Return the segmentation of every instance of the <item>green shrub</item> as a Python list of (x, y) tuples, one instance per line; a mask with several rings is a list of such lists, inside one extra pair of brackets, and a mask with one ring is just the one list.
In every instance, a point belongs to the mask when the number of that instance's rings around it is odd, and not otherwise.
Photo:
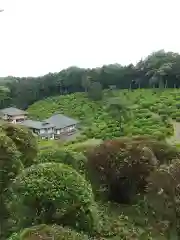
[[(169, 165), (162, 165), (153, 172), (151, 174), (148, 180), (149, 182), (147, 190), (148, 194), (147, 194), (149, 202), (154, 209), (154, 213), (156, 214), (157, 219), (162, 219), (167, 222), (168, 232), (169, 230), (169, 235), (176, 232), (177, 236), (179, 236), (180, 232), (179, 218), (180, 204), (179, 198), (180, 194), (179, 183), (180, 185), (180, 160), (176, 159)], [(173, 239), (175, 238), (171, 235), (172, 236), (168, 239)]]
[(20, 159), (20, 154), (17, 149), (15, 143), (7, 136), (3, 133), (1, 133), (0, 136), (0, 174), (0, 186), (1, 192), (7, 188), (10, 183), (15, 177), (19, 172), (22, 167), (22, 165)]
[(177, 115), (177, 113), (172, 113), (171, 116), (172, 119), (176, 119)]
[(148, 108), (153, 104), (150, 102), (143, 102), (142, 104), (141, 102), (141, 107), (144, 108)]
[(10, 240), (22, 240), (20, 238), (20, 234), (18, 233), (14, 233), (7, 239)]
[(152, 152), (149, 148), (142, 146), (138, 143), (134, 142), (131, 140), (126, 139), (126, 142), (123, 138), (123, 140), (116, 140), (106, 141), (97, 147), (93, 151), (88, 154), (88, 166), (91, 180), (95, 189), (96, 189), (98, 185), (100, 186), (98, 190), (106, 195), (110, 200), (118, 202), (128, 203), (135, 198), (136, 194), (143, 192), (146, 185), (146, 179), (151, 171), (152, 171), (157, 164), (157, 161)]
[(176, 121), (179, 122), (180, 122), (180, 117), (176, 117)]
[(168, 115), (164, 114), (165, 115), (161, 115), (161, 118), (164, 123), (168, 118)]
[(167, 113), (167, 110), (165, 109), (159, 109), (158, 112), (160, 115), (163, 115)]
[(152, 138), (151, 136), (136, 136), (132, 138), (135, 142), (143, 145), (146, 146), (151, 149), (156, 157), (160, 164), (169, 164), (172, 160), (180, 157), (180, 153), (178, 149), (176, 147), (172, 146), (164, 141), (160, 141), (156, 138)]
[(40, 163), (54, 162), (58, 163), (62, 163), (66, 164), (70, 166), (79, 172), (83, 174), (85, 171), (85, 166), (87, 162), (87, 160), (85, 156), (81, 153), (75, 152), (71, 150), (67, 149), (46, 149), (48, 150), (43, 150), (39, 152), (37, 159), (37, 162)]
[(16, 233), (11, 236), (8, 240), (44, 240), (48, 239), (59, 240), (86, 240), (90, 239), (88, 236), (82, 233), (79, 233), (75, 231), (65, 227), (55, 225), (51, 226), (50, 226), (43, 224), (42, 225), (34, 226), (30, 228), (25, 229), (18, 234)]
[(2, 235), (6, 234), (8, 230), (7, 227), (7, 221), (9, 214), (6, 204), (7, 196), (7, 190), (10, 184), (16, 176), (20, 171), (22, 167), (22, 164), (20, 160), (20, 154), (17, 149), (13, 141), (7, 136), (2, 132), (0, 134), (0, 206), (1, 204), (0, 211), (0, 239), (2, 238), (3, 239)]
[(21, 151), (21, 160), (24, 165), (25, 166), (27, 167), (33, 164), (34, 161), (37, 154), (37, 144), (36, 139), (33, 135), (31, 130), (25, 128), (12, 124), (3, 124), (3, 129), (7, 136), (12, 139), (16, 146), (19, 151), (20, 153)]
[(29, 168), (24, 170), (13, 182), (11, 191), (12, 193), (12, 203), (10, 208), (16, 218), (17, 222), (20, 227), (26, 227), (31, 225), (44, 223), (49, 224), (55, 222), (58, 224), (72, 226), (78, 229), (88, 231), (92, 231), (97, 223), (95, 223), (97, 215), (94, 199), (91, 187), (82, 176), (69, 166), (58, 163), (46, 163), (42, 164), (34, 165)]

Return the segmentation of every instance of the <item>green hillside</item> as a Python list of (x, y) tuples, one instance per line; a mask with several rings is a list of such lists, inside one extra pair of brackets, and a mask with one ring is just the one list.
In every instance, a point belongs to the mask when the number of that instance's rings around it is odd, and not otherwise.
[[(63, 96), (48, 98), (44, 100), (37, 102), (29, 107), (28, 110), (30, 116), (36, 119), (44, 119), (57, 112), (62, 113), (66, 115), (77, 119), (81, 121), (83, 127), (81, 132), (85, 139), (97, 138), (98, 139), (106, 139), (123, 136), (129, 136), (142, 134), (156, 136), (163, 139), (168, 137), (173, 134), (173, 129), (171, 123), (165, 120), (167, 116), (171, 116), (178, 121), (178, 91), (170, 90), (155, 93), (153, 90), (138, 90), (132, 91), (122, 90), (113, 92), (113, 97), (105, 92), (102, 100), (97, 102), (89, 100), (84, 93), (77, 93)], [(114, 118), (107, 109), (108, 104), (114, 96), (121, 103), (122, 101), (128, 103), (128, 112), (130, 116), (123, 122), (123, 132), (122, 132), (117, 118)], [(152, 113), (158, 113), (158, 117)]]
[(2, 239), (17, 240), (49, 239), (80, 240), (131, 240), (158, 240), (177, 239), (180, 229), (179, 225), (180, 167), (180, 152), (173, 144), (180, 142), (179, 127), (180, 89), (138, 89), (133, 91), (127, 90), (104, 90), (102, 99), (98, 101), (91, 100), (87, 93), (76, 93), (48, 98), (32, 104), (27, 110), (31, 118), (43, 120), (56, 113), (61, 113), (74, 118), (80, 120), (80, 135), (76, 140), (64, 142), (57, 140), (38, 140), (26, 129), (22, 130), (20, 126), (16, 126), (3, 123), (1, 127), (1, 137), (2, 143), (0, 149), (0, 164), (5, 168), (1, 180), (3, 189), (2, 198), (4, 207), (0, 219), (3, 223)]

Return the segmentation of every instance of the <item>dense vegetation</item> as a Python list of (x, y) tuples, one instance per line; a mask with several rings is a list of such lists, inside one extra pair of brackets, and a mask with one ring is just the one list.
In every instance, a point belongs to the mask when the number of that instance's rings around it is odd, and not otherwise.
[[(55, 113), (59, 112), (72, 117), (81, 121), (83, 127), (81, 131), (81, 139), (85, 140), (90, 138), (103, 139), (107, 139), (115, 137), (137, 135), (141, 134), (152, 135), (163, 139), (172, 134), (174, 130), (168, 120), (155, 117), (152, 113), (151, 105), (156, 104), (155, 101), (160, 102), (159, 93), (155, 93), (151, 90), (137, 90), (134, 92), (128, 92), (127, 90), (119, 91), (115, 90), (110, 94), (105, 91), (103, 99), (99, 101), (92, 101), (83, 93), (72, 94), (64, 96), (48, 98), (31, 105), (28, 109), (29, 115), (36, 119), (43, 119)], [(119, 109), (119, 104), (121, 104), (122, 109)], [(117, 113), (114, 108), (115, 106), (117, 110)], [(112, 104), (112, 99), (115, 100)], [(164, 112), (164, 115), (169, 114)], [(153, 93), (153, 97), (148, 97), (152, 95)], [(128, 102), (127, 106), (124, 104)], [(148, 104), (146, 103), (149, 98)], [(172, 95), (174, 92), (172, 89)]]
[[(78, 239), (168, 239), (169, 235), (177, 236), (179, 230), (178, 219), (178, 202), (176, 203), (176, 199), (179, 193), (177, 188), (179, 181), (178, 175), (179, 163), (179, 152), (177, 148), (171, 146), (164, 142), (145, 136), (125, 138), (121, 138), (103, 142), (99, 145), (92, 147), (82, 151), (80, 149), (72, 151), (71, 144), (60, 148), (42, 149), (32, 161), (32, 165), (27, 168), (20, 162), (21, 156), (15, 156), (20, 161), (14, 162), (15, 169), (7, 168), (7, 172), (12, 172), (11, 178), (7, 180), (4, 193), (2, 194), (6, 211), (6, 215), (1, 220), (4, 224), (2, 239), (16, 240), (23, 239), (25, 240), (40, 239), (48, 237), (51, 239)], [(167, 205), (167, 211), (157, 206), (165, 201)], [(157, 194), (161, 188), (165, 191), (160, 197), (156, 198)], [(170, 192), (168, 202), (165, 193)], [(171, 182), (171, 188), (169, 188), (169, 182)], [(163, 177), (162, 173), (167, 175)], [(177, 180), (173, 180), (175, 176)]]
[(36, 119), (44, 119), (58, 112), (80, 120), (79, 134), (75, 140), (66, 142), (58, 141), (43, 141), (35, 138), (30, 131), (24, 128), (1, 122), (0, 133), (0, 197), (1, 201), (0, 216), (0, 239), (19, 240), (38, 240), (42, 239), (69, 240), (103, 240), (156, 239), (160, 240), (173, 239), (179, 239), (180, 233), (180, 187), (180, 152), (171, 140), (178, 130), (180, 116), (178, 112), (180, 108), (179, 87), (180, 56), (177, 54), (160, 51), (139, 62), (136, 66), (131, 65), (127, 66), (114, 65), (104, 66), (99, 69), (81, 69), (73, 67), (55, 74), (49, 74), (43, 77), (35, 78), (6, 78), (3, 82), (6, 86), (0, 87), (0, 94), (1, 106), (14, 105), (28, 109), (30, 116)]

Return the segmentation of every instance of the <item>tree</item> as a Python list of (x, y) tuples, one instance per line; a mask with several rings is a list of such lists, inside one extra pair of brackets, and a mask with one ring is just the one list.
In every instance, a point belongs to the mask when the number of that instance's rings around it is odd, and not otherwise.
[(4, 123), (2, 126), (3, 129), (6, 134), (15, 144), (18, 150), (21, 154), (21, 161), (25, 167), (27, 167), (33, 164), (37, 155), (38, 150), (37, 143), (36, 139), (31, 130), (28, 129), (21, 126), (16, 125), (8, 123)]
[(0, 227), (1, 225), (0, 234), (0, 238), (8, 231), (7, 222), (9, 215), (6, 204), (7, 192), (10, 185), (10, 184), (16, 176), (20, 171), (22, 167), (22, 165), (20, 159), (19, 160), (20, 155), (13, 141), (7, 136), (3, 133), (2, 129), (1, 128), (0, 141), (0, 206), (1, 204), (0, 211)]
[(91, 85), (91, 83), (90, 76), (89, 76), (86, 74), (85, 73), (82, 77), (82, 86), (84, 89), (86, 93), (87, 93)]
[(164, 88), (165, 84), (165, 78), (171, 70), (172, 66), (172, 63), (165, 63), (157, 69), (154, 69), (146, 73), (148, 74), (145, 75), (150, 76), (150, 85), (157, 84), (158, 84), (158, 85), (160, 89)]
[[(0, 84), (8, 87), (10, 91), (9, 96), (9, 100), (4, 101), (4, 107), (9, 106), (10, 104), (20, 108), (26, 108), (31, 104), (46, 97), (82, 91), (82, 86), (86, 92), (89, 84), (87, 76), (91, 78), (91, 82), (99, 83), (103, 89), (108, 89), (110, 85), (116, 85), (117, 89), (129, 89), (130, 85), (131, 85), (132, 89), (137, 87), (146, 88), (152, 87), (152, 85), (162, 87), (165, 85), (170, 88), (176, 87), (180, 87), (180, 55), (176, 53), (160, 50), (151, 54), (144, 59), (141, 59), (135, 66), (132, 64), (125, 66), (118, 64), (113, 64), (105, 65), (100, 68), (84, 69), (72, 66), (57, 73), (49, 73), (41, 77), (22, 77), (24, 78), (12, 77), (0, 78)], [(136, 84), (132, 84), (132, 80), (135, 80)], [(95, 86), (91, 92), (92, 93), (96, 87)]]
[(3, 86), (0, 86), (0, 107), (4, 107), (6, 102), (10, 101), (10, 96), (9, 98), (10, 91), (7, 87)]
[(89, 98), (91, 98), (93, 100), (97, 101), (102, 99), (102, 93), (103, 95), (102, 88), (102, 87), (100, 83), (98, 82), (93, 82), (89, 88), (88, 93)]
[(145, 189), (147, 183), (146, 179), (149, 175), (154, 169), (157, 165), (157, 160), (152, 151), (147, 147), (140, 144), (136, 143), (131, 140), (128, 141), (123, 139), (119, 139), (117, 140), (106, 141), (101, 144), (88, 153), (88, 163), (89, 175), (97, 194), (101, 194), (110, 200), (120, 203), (124, 203), (126, 204), (132, 202), (138, 193), (143, 193)]

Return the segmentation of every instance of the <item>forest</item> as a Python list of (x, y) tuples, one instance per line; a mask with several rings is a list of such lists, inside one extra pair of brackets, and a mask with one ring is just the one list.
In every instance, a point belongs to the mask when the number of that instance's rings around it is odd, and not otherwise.
[(169, 52), (159, 51), (150, 55), (146, 59), (139, 61), (136, 65), (122, 66), (117, 64), (105, 66), (98, 69), (83, 69), (72, 67), (57, 73), (37, 78), (23, 78), (9, 77), (1, 79), (0, 95), (1, 107), (14, 106), (27, 110), (30, 118), (42, 120), (58, 112), (74, 118), (80, 121), (79, 134), (76, 139), (68, 141), (40, 139), (29, 130), (22, 126), (1, 121), (0, 128), (0, 197), (1, 201), (0, 216), (0, 239), (5, 240), (118, 240), (178, 240), (180, 236), (180, 111), (180, 92), (179, 88), (180, 78), (180, 54)]
[(115, 87), (119, 89), (123, 89), (150, 88), (154, 86), (157, 86), (169, 88), (180, 87), (180, 56), (178, 53), (168, 52), (161, 50), (151, 54), (144, 59), (139, 61), (136, 65), (130, 64), (127, 66), (123, 66), (119, 64), (112, 64), (104, 66), (100, 68), (88, 69), (84, 69), (72, 66), (57, 73), (50, 73), (44, 76), (36, 77), (26, 77), (22, 78), (11, 76), (0, 79), (0, 84), (7, 88), (6, 94), (0, 94), (1, 99), (1, 107), (13, 105), (17, 107), (25, 109), (30, 105), (35, 102), (50, 96), (63, 95), (68, 93), (72, 93), (86, 91), (90, 81), (91, 83), (91, 90), (99, 88), (106, 89), (110, 87)]

